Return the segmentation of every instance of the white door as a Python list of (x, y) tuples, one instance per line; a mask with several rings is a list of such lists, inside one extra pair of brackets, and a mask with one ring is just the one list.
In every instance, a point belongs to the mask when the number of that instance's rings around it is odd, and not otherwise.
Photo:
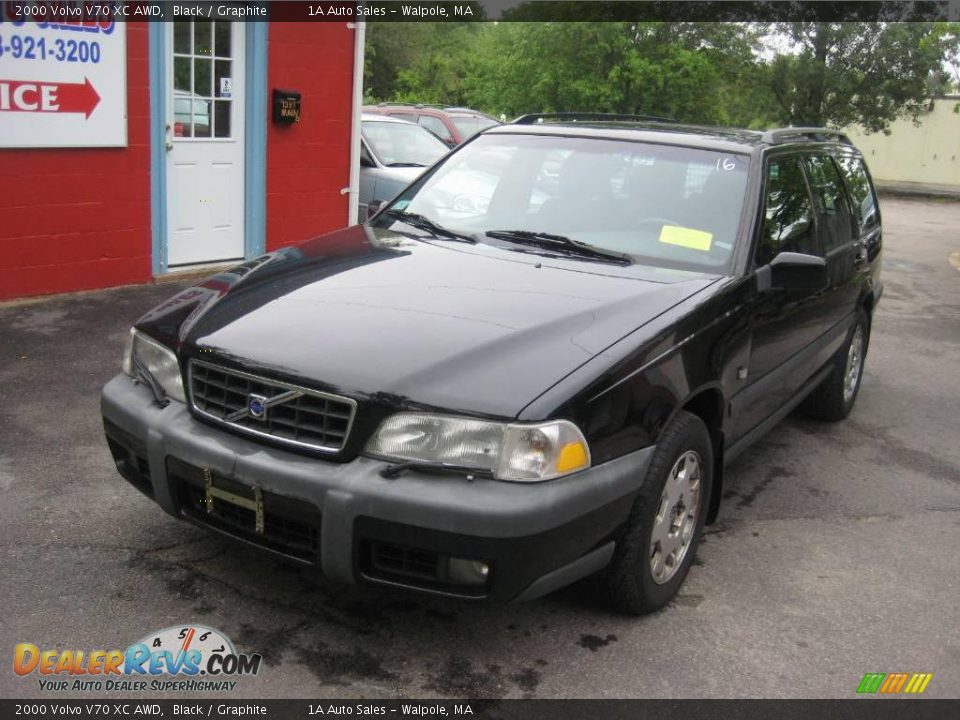
[(244, 28), (242, 23), (202, 21), (166, 23), (167, 92), (166, 161), (167, 267), (244, 258)]

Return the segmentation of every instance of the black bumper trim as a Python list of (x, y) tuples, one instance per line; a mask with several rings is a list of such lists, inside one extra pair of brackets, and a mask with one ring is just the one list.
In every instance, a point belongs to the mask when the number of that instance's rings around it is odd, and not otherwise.
[[(256, 514), (269, 512), (277, 497), (317, 512), (318, 548), (308, 559), (292, 557), (287, 548), (279, 548), (281, 557), (309, 563), (332, 581), (400, 584), (423, 591), (509, 600), (521, 595), (536, 580), (569, 565), (615, 539), (642, 484), (655, 446), (632, 452), (566, 477), (538, 484), (500, 482), (491, 479), (439, 478), (412, 470), (391, 481), (379, 475), (385, 463), (361, 456), (346, 463), (312, 458), (239, 437), (200, 422), (178, 401), (159, 409), (148, 390), (120, 374), (105, 386), (100, 403), (120, 471), (140, 490), (152, 489), (155, 502), (166, 512), (277, 554), (257, 531)], [(201, 493), (192, 499), (205, 500), (204, 469), (215, 475), (227, 498), (238, 494), (244, 502), (235, 504), (254, 516), (245, 518), (239, 534), (235, 528), (217, 529), (209, 522), (205, 504), (193, 503), (202, 512), (185, 518), (177, 473), (168, 470), (167, 461), (173, 456), (200, 470), (192, 480)], [(420, 578), (390, 577), (363, 564), (360, 549), (365, 540), (399, 545), (438, 556), (436, 583), (423, 583), (424, 557), (415, 554), (411, 566), (420, 573)], [(479, 581), (469, 566), (442, 562), (444, 558), (476, 560), (490, 565), (486, 585), (457, 585)], [(139, 468), (131, 465), (131, 447), (145, 454)], [(405, 571), (410, 568), (380, 563), (380, 569)], [(265, 505), (245, 502), (258, 496), (265, 499)]]
[[(489, 598), (506, 602), (518, 597), (546, 576), (609, 544), (628, 517), (635, 495), (630, 493), (578, 518), (538, 534), (506, 538), (495, 538), (444, 532), (390, 522), (363, 516), (357, 518), (354, 525), (355, 575), (369, 582), (407, 587), (439, 594), (474, 599)], [(491, 568), (487, 585), (476, 588), (437, 582), (382, 572), (371, 563), (365, 547), (377, 541), (391, 543), (429, 553), (484, 562)]]

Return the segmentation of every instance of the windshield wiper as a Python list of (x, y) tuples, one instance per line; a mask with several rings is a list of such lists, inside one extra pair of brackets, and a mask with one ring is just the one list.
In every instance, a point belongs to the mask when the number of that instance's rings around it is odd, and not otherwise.
[(384, 214), (401, 221), (411, 226), (429, 233), (437, 237), (475, 244), (476, 239), (467, 235), (455, 232), (444, 227), (434, 222), (428, 218), (420, 214), (391, 209), (384, 212)]
[(426, 167), (426, 165), (422, 163), (412, 162), (392, 162), (386, 164), (386, 167), (396, 168), (413, 167)]
[(492, 230), (485, 233), (489, 237), (504, 240), (518, 244), (534, 246), (543, 249), (586, 258), (625, 265), (633, 264), (632, 260), (628, 255), (572, 239), (565, 236), (525, 230)]
[(135, 359), (133, 360), (137, 380), (144, 383), (152, 392), (156, 401), (160, 407), (165, 407), (169, 404), (169, 400), (164, 389), (141, 361)]
[(393, 479), (410, 470), (439, 473), (446, 473), (462, 475), (466, 475), (469, 480), (478, 477), (492, 477), (492, 472), (488, 469), (437, 462), (423, 461), (404, 461), (389, 465), (380, 471), (380, 475), (386, 479)]

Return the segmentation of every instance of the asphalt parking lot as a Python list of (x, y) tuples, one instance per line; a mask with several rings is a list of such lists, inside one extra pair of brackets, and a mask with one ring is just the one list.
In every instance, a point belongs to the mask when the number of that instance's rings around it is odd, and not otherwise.
[(861, 394), (851, 418), (832, 426), (792, 416), (729, 468), (723, 507), (677, 600), (661, 613), (640, 619), (613, 615), (591, 600), (589, 583), (525, 605), (471, 604), (375, 588), (334, 586), (169, 517), (118, 476), (103, 439), (98, 408), (99, 389), (119, 368), (122, 344), (132, 320), (177, 289), (169, 283), (0, 305), (0, 608), (0, 697), (39, 697), (36, 675), (21, 679), (12, 672), (13, 645), (22, 641), (57, 649), (123, 649), (152, 631), (190, 621), (222, 629), (243, 652), (260, 652), (266, 664), (258, 676), (241, 680), (233, 697), (360, 698), (456, 696), (479, 698), (542, 697), (851, 697), (865, 672), (933, 672), (929, 697), (960, 697), (960, 305), (960, 202), (883, 198), (886, 290), (876, 316)]

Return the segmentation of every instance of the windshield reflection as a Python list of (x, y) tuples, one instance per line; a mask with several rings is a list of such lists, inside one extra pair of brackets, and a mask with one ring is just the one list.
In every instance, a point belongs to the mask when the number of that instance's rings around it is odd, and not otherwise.
[[(493, 134), (482, 136), (459, 150), (397, 198), (390, 208), (416, 214), (453, 231), (496, 244), (498, 240), (485, 237), (487, 231), (505, 229), (562, 236), (583, 244), (627, 255), (647, 265), (715, 272), (729, 267), (741, 217), (749, 167), (749, 156), (706, 150), (593, 138)], [(386, 212), (375, 222), (384, 227), (391, 227), (391, 217)]]

